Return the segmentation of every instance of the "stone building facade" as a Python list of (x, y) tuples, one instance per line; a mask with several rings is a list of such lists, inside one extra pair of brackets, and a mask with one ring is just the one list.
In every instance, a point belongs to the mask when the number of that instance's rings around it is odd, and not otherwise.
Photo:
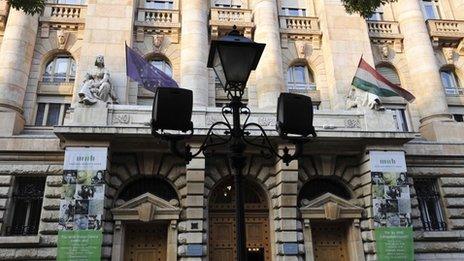
[[(271, 133), (276, 149), (282, 151), (286, 145), (275, 133), (275, 111), (278, 94), (285, 91), (302, 93), (313, 98), (315, 110), (314, 122), (318, 137), (306, 145), (303, 157), (287, 166), (275, 158), (263, 158), (259, 151), (247, 149), (246, 185), (247, 235), (249, 252), (258, 260), (320, 260), (324, 247), (314, 242), (332, 242), (344, 250), (331, 260), (377, 260), (373, 214), (370, 151), (405, 151), (410, 186), (415, 260), (464, 260), (464, 90), (464, 24), (464, 0), (403, 0), (381, 7), (369, 20), (347, 14), (339, 0), (57, 0), (49, 1), (41, 15), (30, 16), (11, 8), (2, 0), (0, 7), (0, 260), (54, 260), (57, 254), (57, 239), (64, 155), (65, 149), (75, 147), (106, 147), (109, 152), (109, 170), (105, 178), (106, 184), (103, 229), (102, 258), (106, 260), (128, 260), (130, 251), (145, 251), (134, 246), (141, 240), (162, 252), (157, 260), (233, 260), (234, 247), (231, 172), (225, 151), (218, 149), (215, 154), (198, 157), (187, 164), (170, 153), (167, 145), (153, 138), (147, 124), (150, 120), (153, 94), (145, 90), (126, 76), (124, 44), (128, 44), (156, 66), (172, 76), (181, 87), (193, 90), (195, 135), (188, 145), (198, 148), (207, 127), (221, 118), (220, 107), (227, 101), (213, 73), (206, 65), (210, 40), (220, 38), (235, 25), (242, 34), (267, 45), (258, 67), (250, 76), (245, 97), (253, 113), (250, 119), (262, 125)], [(358, 104), (357, 108), (346, 108), (351, 82), (361, 55), (385, 77), (413, 93), (417, 101), (408, 103), (400, 97), (380, 98), (386, 110), (375, 111)], [(81, 87), (94, 67), (97, 55), (102, 55), (118, 103), (97, 101), (94, 105), (79, 104)], [(325, 216), (322, 209), (328, 204), (338, 206), (339, 214), (336, 218)], [(202, 251), (191, 251), (192, 245)]]

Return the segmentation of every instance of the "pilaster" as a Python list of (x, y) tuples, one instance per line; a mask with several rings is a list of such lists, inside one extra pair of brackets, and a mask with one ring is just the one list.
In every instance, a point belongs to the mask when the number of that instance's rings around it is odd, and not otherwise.
[[(206, 234), (205, 229), (206, 225), (204, 215), (205, 217), (204, 181), (205, 183), (205, 159), (202, 154), (196, 158), (192, 159), (190, 163), (186, 165), (186, 179), (187, 183), (186, 188), (186, 194), (182, 196), (184, 211), (184, 220), (179, 224), (178, 233), (178, 239), (179, 245), (178, 250), (179, 260), (184, 261), (202, 261), (206, 255)], [(190, 144), (196, 152), (198, 146), (194, 144)]]
[(199, 0), (181, 0), (181, 7), (182, 26), (181, 37), (181, 87), (193, 90), (193, 106), (208, 107), (208, 71), (206, 66), (208, 55), (208, 5), (209, 1)]
[(285, 85), (283, 76), (282, 61), (282, 56), (278, 14), (276, 1), (268, 0), (255, 1), (253, 8), (255, 27), (254, 41), (260, 43), (265, 43), (266, 45), (256, 71), (256, 88), (258, 104), (258, 108), (276, 108), (277, 104), (277, 100), (280, 93), (285, 90)]
[[(304, 248), (303, 235), (301, 231), (301, 222), (297, 219), (298, 215), (297, 199), (298, 189), (297, 191), (298, 177), (298, 161), (292, 161), (288, 166), (280, 160), (276, 166), (276, 185), (275, 192), (272, 199), (274, 216), (276, 249), (277, 255), (276, 260), (281, 261), (299, 260), (304, 253)], [(280, 147), (281, 153), (284, 147)]]
[(38, 27), (38, 15), (32, 16), (12, 8), (9, 14), (0, 51), (0, 124), (0, 135), (11, 135), (18, 134), (23, 128), (25, 121), (23, 115), (23, 103), (26, 91), (36, 38)]

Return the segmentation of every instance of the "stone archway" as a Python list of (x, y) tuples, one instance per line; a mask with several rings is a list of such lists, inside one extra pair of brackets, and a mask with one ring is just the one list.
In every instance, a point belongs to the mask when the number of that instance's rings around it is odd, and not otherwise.
[(338, 180), (326, 178), (316, 178), (304, 185), (299, 194), (298, 199), (300, 206), (301, 217), (304, 225), (303, 230), (304, 237), (305, 261), (324, 261), (329, 260), (352, 261), (364, 260), (363, 247), (361, 237), (360, 224), (360, 220), (363, 208), (357, 206), (351, 202), (352, 195), (351, 191)]
[(173, 261), (177, 260), (177, 225), (181, 211), (176, 191), (168, 182), (158, 177), (152, 176), (138, 178), (125, 186), (119, 194), (116, 203), (118, 205), (111, 210), (115, 222), (112, 261), (127, 260), (141, 261), (150, 260), (162, 260)]
[[(228, 177), (224, 179), (212, 190), (209, 202), (209, 259), (214, 260), (231, 261), (235, 260), (236, 253), (235, 234), (235, 190), (233, 184), (233, 179)], [(262, 188), (251, 179), (246, 179), (244, 183), (245, 191), (245, 207), (246, 229), (246, 236), (248, 256), (248, 260), (263, 261), (271, 260), (271, 250), (268, 201), (265, 193)]]

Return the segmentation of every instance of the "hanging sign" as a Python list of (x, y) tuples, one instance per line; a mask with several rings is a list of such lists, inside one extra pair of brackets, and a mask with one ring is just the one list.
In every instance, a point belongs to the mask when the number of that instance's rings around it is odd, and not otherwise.
[(58, 260), (100, 260), (102, 237), (102, 218), (104, 210), (105, 176), (107, 164), (107, 148), (67, 148), (65, 152), (64, 168), (62, 183), (62, 194), (60, 204), (59, 229), (58, 242)]

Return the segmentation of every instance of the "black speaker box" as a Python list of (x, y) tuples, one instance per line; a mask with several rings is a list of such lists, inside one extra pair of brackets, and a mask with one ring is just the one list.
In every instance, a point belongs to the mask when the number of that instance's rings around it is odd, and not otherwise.
[(286, 137), (289, 135), (297, 135), (305, 137), (311, 134), (316, 137), (316, 134), (313, 125), (313, 106), (311, 98), (308, 96), (298, 94), (288, 93), (281, 93), (278, 99), (277, 118), (277, 130), (280, 136)]
[(156, 89), (154, 97), (152, 115), (152, 128), (156, 130), (174, 130), (186, 132), (192, 129), (193, 125), (191, 121), (193, 105), (193, 95), (192, 90), (177, 88), (168, 88), (160, 87)]

